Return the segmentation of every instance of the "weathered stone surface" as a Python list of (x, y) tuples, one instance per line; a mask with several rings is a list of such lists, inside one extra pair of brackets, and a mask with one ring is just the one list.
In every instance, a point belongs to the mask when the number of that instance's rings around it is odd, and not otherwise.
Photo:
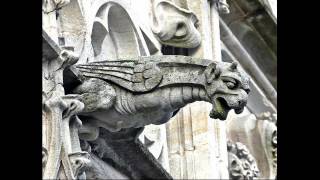
[[(112, 61), (101, 63), (94, 63), (86, 64), (85, 67), (81, 65), (77, 66), (81, 73), (89, 79), (74, 89), (73, 93), (79, 94), (79, 100), (86, 105), (81, 117), (82, 120), (97, 127), (102, 127), (114, 132), (126, 128), (135, 128), (142, 127), (149, 124), (162, 124), (168, 121), (171, 117), (173, 112), (189, 103), (196, 101), (204, 101), (212, 103), (213, 107), (210, 116), (214, 118), (225, 120), (230, 109), (235, 109), (236, 113), (241, 113), (246, 104), (247, 96), (249, 92), (249, 80), (245, 73), (237, 68), (236, 64), (194, 59), (189, 57), (185, 58), (182, 56), (156, 56), (148, 58), (153, 68), (157, 68), (159, 73), (155, 73), (155, 77), (161, 76), (153, 88), (138, 89), (130, 88), (134, 85), (129, 76), (123, 79), (123, 75), (131, 75), (125, 73), (119, 69), (122, 74), (109, 76), (108, 67), (122, 66), (122, 62)], [(135, 64), (139, 61), (131, 60), (131, 62)], [(140, 57), (139, 65), (144, 58)], [(167, 57), (172, 59), (171, 63), (167, 59)], [(121, 84), (117, 81), (121, 78)], [(133, 65), (132, 67), (126, 67), (134, 69)], [(100, 70), (103, 66), (103, 71)]]
[[(221, 119), (224, 119), (231, 108), (234, 108), (240, 111), (244, 106), (249, 88), (248, 79), (243, 71), (238, 69), (236, 64), (214, 62), (207, 60), (203, 60), (180, 56), (153, 56), (145, 58), (149, 61), (144, 69), (157, 68), (159, 73), (151, 73), (149, 77), (154, 75), (161, 74), (161, 80), (155, 88), (150, 90), (147, 89), (136, 92), (136, 89), (130, 88), (131, 82), (129, 76), (125, 78), (127, 85), (118, 83), (113, 79), (116, 77), (109, 78), (103, 74), (110, 67), (112, 69), (116, 66), (123, 67), (123, 63), (132, 64), (125, 67), (134, 69), (135, 64), (141, 65), (145, 57), (139, 57), (139, 60), (108, 61), (77, 66), (80, 73), (84, 71), (87, 72), (82, 75), (90, 79), (84, 81), (80, 86), (76, 87), (73, 93), (77, 93), (81, 96), (80, 100), (86, 104), (85, 109), (80, 117), (83, 122), (83, 126), (80, 131), (80, 137), (90, 141), (94, 140), (81, 135), (83, 132), (84, 134), (97, 132), (92, 130), (88, 131), (86, 129), (103, 127), (110, 131), (115, 132), (127, 128), (133, 128), (142, 127), (149, 124), (161, 124), (167, 122), (171, 117), (173, 112), (191, 102), (201, 100), (211, 102), (215, 101), (213, 107), (212, 116), (219, 116), (221, 113)], [(126, 71), (122, 70), (122, 73), (128, 75)], [(98, 137), (96, 134), (89, 137)], [(119, 78), (123, 76), (119, 74)], [(229, 95), (235, 97), (228, 97)], [(244, 93), (244, 97), (241, 93)]]

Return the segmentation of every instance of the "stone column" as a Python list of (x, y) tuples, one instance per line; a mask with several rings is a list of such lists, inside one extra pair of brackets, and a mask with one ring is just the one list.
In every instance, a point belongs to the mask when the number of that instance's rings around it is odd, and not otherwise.
[[(226, 126), (224, 121), (216, 120), (213, 121), (214, 140), (215, 160), (217, 164), (218, 178), (223, 179), (227, 179), (229, 178), (228, 167), (228, 160), (227, 145), (226, 130)], [(212, 47), (213, 57), (212, 59), (216, 61), (222, 61), (221, 54), (220, 28), (219, 25), (219, 14), (218, 9), (223, 12), (227, 13), (229, 11), (223, 7), (224, 4), (216, 3), (216, 1), (211, 1), (210, 8), (210, 14), (212, 38)]]

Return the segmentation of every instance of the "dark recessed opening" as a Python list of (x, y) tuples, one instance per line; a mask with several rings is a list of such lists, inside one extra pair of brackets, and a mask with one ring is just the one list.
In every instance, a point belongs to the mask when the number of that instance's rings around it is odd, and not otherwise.
[(168, 46), (164, 45), (163, 47), (162, 45), (161, 51), (163, 55), (181, 55), (188, 56), (189, 52), (188, 54), (188, 49), (186, 48), (181, 48), (170, 46)]

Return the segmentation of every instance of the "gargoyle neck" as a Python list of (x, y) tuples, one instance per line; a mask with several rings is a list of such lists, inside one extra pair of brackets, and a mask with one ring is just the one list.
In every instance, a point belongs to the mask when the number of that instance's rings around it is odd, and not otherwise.
[(167, 94), (169, 95), (168, 99), (171, 107), (172, 109), (176, 109), (181, 108), (190, 103), (197, 101), (203, 101), (210, 102), (210, 101), (207, 94), (205, 89), (201, 86), (198, 86), (187, 85), (183, 86), (169, 87), (169, 91)]
[(115, 108), (122, 114), (133, 114), (137, 112), (144, 111), (148, 109), (151, 111), (155, 111), (162, 110), (168, 112), (172, 112), (187, 105), (188, 104), (197, 101), (205, 101), (210, 102), (206, 90), (202, 86), (186, 85), (175, 85), (173, 86), (169, 86), (163, 87), (148, 93), (137, 94), (133, 95), (133, 94), (120, 88), (116, 88), (117, 94), (119, 94)]

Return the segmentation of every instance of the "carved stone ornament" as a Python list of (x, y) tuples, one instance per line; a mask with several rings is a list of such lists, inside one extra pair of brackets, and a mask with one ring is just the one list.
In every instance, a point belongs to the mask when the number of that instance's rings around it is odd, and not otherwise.
[(249, 79), (245, 72), (238, 68), (236, 63), (214, 62), (209, 60), (199, 59), (183, 56), (148, 56), (135, 59), (120, 60), (114, 61), (105, 61), (76, 65), (79, 75), (84, 79), (81, 84), (73, 88), (72, 93), (78, 94), (77, 99), (85, 105), (83, 111), (78, 114), (83, 124), (79, 131), (81, 139), (92, 141), (98, 137), (99, 127), (104, 128), (112, 132), (116, 132), (122, 129), (143, 127), (150, 124), (163, 124), (169, 121), (175, 111), (194, 101), (207, 101), (213, 105), (210, 117), (225, 120), (230, 110), (234, 109), (236, 113), (241, 113), (246, 105), (248, 94), (250, 90), (249, 83)]
[[(200, 34), (196, 28), (198, 20), (195, 14), (186, 7), (180, 7), (172, 1), (168, 0), (153, 0), (153, 22), (151, 27), (153, 32), (161, 43), (165, 45), (168, 45), (176, 47), (189, 48), (194, 48), (200, 45), (201, 41), (201, 37)], [(187, 4), (186, 2), (179, 4)]]
[(230, 179), (237, 180), (243, 179), (247, 180), (252, 179), (256, 179), (258, 178), (260, 173), (255, 160), (246, 147), (246, 146), (239, 142), (234, 143), (228, 140), (227, 145), (229, 162), (228, 167), (229, 165), (229, 173)]
[[(125, 175), (118, 174), (111, 177), (124, 178), (128, 175), (131, 179), (140, 179), (144, 177), (151, 177), (156, 174), (160, 177), (171, 179), (169, 174), (162, 168), (155, 158), (137, 138), (145, 125), (154, 124), (163, 124), (170, 120), (174, 113), (180, 108), (195, 101), (207, 101), (213, 105), (210, 117), (225, 120), (230, 110), (234, 109), (236, 113), (241, 113), (246, 103), (250, 89), (248, 75), (234, 63), (218, 62), (184, 56), (142, 56), (135, 58), (102, 61), (76, 65), (70, 69), (74, 74), (74, 83), (65, 84), (68, 88), (71, 96), (76, 98), (80, 102), (84, 104), (84, 108), (77, 115), (81, 120), (82, 125), (79, 130), (79, 137), (83, 142), (82, 149), (87, 151), (92, 155), (87, 167), (72, 171), (77, 175), (84, 170), (88, 178), (110, 178), (109, 174), (101, 172), (101, 169), (111, 169), (110, 165), (103, 161), (107, 160), (115, 163), (115, 167), (124, 171)], [(148, 174), (151, 170), (145, 170), (146, 167), (159, 169), (152, 174)], [(140, 167), (135, 166), (138, 160), (145, 164)], [(132, 153), (137, 154), (132, 158)], [(70, 84), (74, 84), (73, 88)]]

